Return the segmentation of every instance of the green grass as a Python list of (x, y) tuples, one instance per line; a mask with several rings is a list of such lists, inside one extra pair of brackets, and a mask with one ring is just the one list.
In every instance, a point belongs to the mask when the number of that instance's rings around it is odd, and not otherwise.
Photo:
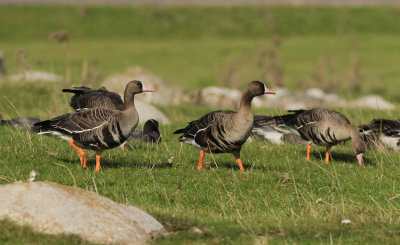
[[(81, 170), (77, 154), (66, 142), (48, 137), (38, 136), (24, 131), (1, 128), (0, 135), (2, 139), (0, 181), (4, 183), (27, 179), (31, 170), (38, 171), (37, 180), (46, 180), (79, 187), (97, 192), (118, 202), (140, 207), (157, 218), (171, 233), (170, 237), (159, 240), (159, 244), (192, 243), (240, 243), (251, 244), (255, 241), (277, 243), (284, 242), (305, 244), (314, 243), (350, 243), (398, 243), (400, 239), (398, 230), (400, 224), (399, 199), (389, 199), (399, 193), (399, 154), (394, 152), (366, 152), (366, 168), (359, 167), (349, 145), (335, 147), (332, 153), (333, 163), (325, 166), (321, 155), (325, 149), (314, 146), (311, 163), (305, 160), (305, 147), (272, 145), (264, 142), (246, 143), (241, 153), (247, 173), (240, 173), (232, 155), (206, 155), (205, 170), (197, 171), (198, 150), (190, 146), (178, 144), (172, 132), (185, 121), (203, 114), (206, 108), (194, 109), (189, 113), (176, 106), (168, 110), (176, 115), (171, 126), (161, 127), (163, 143), (155, 146), (132, 143), (125, 152), (118, 148), (104, 152), (101, 173), (94, 173), (94, 153), (89, 151), (88, 170)], [(366, 117), (372, 117), (383, 113), (374, 111), (352, 112)], [(341, 219), (350, 219), (352, 223), (346, 226), (341, 224)], [(276, 112), (262, 110), (266, 114), (276, 114)], [(200, 233), (194, 232), (194, 227), (201, 229)], [(172, 164), (167, 161), (174, 156)]]
[[(67, 107), (69, 96), (59, 92), (63, 88), (81, 84), (83, 62), (87, 61), (89, 65), (88, 85), (96, 87), (108, 76), (133, 65), (140, 65), (155, 73), (171, 84), (190, 90), (212, 85), (243, 88), (250, 80), (260, 79), (264, 81), (263, 68), (258, 67), (260, 57), (268, 61), (263, 53), (266, 48), (278, 57), (277, 65), (284, 68), (284, 86), (296, 91), (315, 86), (351, 98), (375, 92), (399, 105), (400, 97), (396, 86), (400, 78), (398, 41), (400, 36), (398, 8), (380, 7), (347, 8), (343, 7), (182, 7), (112, 7), (92, 6), (82, 10), (73, 6), (0, 6), (0, 49), (5, 53), (5, 65), (10, 75), (29, 68), (48, 71), (64, 76), (70, 70), (71, 80), (58, 83), (11, 83), (6, 76), (0, 78), (0, 110), (6, 117), (33, 116), (45, 119), (72, 111)], [(120, 148), (103, 152), (102, 172), (94, 173), (94, 153), (88, 151), (88, 169), (81, 170), (77, 153), (64, 141), (4, 127), (0, 128), (0, 184), (28, 179), (30, 170), (38, 171), (37, 180), (47, 180), (95, 191), (118, 202), (140, 207), (158, 219), (170, 231), (170, 236), (157, 240), (156, 244), (272, 244), (369, 243), (399, 244), (400, 240), (400, 225), (399, 198), (390, 199), (400, 192), (400, 179), (399, 154), (391, 151), (367, 151), (366, 156), (366, 168), (359, 167), (348, 143), (334, 148), (332, 152), (333, 163), (325, 166), (321, 156), (325, 149), (314, 146), (311, 163), (305, 160), (305, 147), (289, 145), (279, 146), (261, 142), (246, 143), (242, 151), (242, 157), (247, 173), (240, 173), (232, 155), (206, 155), (205, 170), (197, 172), (198, 149), (178, 143), (173, 131), (212, 109), (192, 106), (157, 106), (171, 119), (171, 126), (161, 126), (163, 142), (155, 146), (132, 143), (124, 152)], [(0, 221), (0, 243), (13, 244), (86, 244), (75, 236), (50, 236), (37, 233), (6, 221)], [(398, 119), (400, 110), (382, 111), (336, 108), (357, 125), (378, 117)], [(70, 37), (68, 44), (58, 44), (48, 40), (48, 34), (59, 29), (67, 30)], [(360, 72), (361, 88), (352, 88), (352, 73)], [(256, 109), (257, 114), (276, 115), (284, 112), (280, 110)], [(232, 66), (239, 77), (239, 83), (227, 79)], [(27, 55), (25, 60), (14, 55), (22, 47)], [(266, 82), (273, 88), (278, 84), (273, 77)], [(351, 219), (351, 225), (341, 225), (341, 219)], [(167, 162), (173, 156), (173, 163)]]

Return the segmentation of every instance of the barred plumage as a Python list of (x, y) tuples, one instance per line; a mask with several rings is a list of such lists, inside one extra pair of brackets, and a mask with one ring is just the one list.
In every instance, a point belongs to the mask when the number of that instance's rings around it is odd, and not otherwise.
[(64, 89), (61, 91), (66, 92), (73, 93), (75, 94), (71, 98), (70, 106), (77, 111), (81, 110), (85, 108), (104, 108), (118, 110), (123, 110), (124, 103), (120, 95), (116, 93), (108, 91), (105, 87), (95, 90), (85, 86), (79, 87), (73, 87), (73, 89)]
[(134, 95), (143, 92), (153, 92), (143, 87), (141, 81), (132, 81), (127, 84), (125, 91), (122, 110), (116, 110), (104, 108), (98, 108), (84, 109), (77, 112), (59, 116), (55, 118), (34, 124), (40, 128), (40, 134), (53, 134), (69, 141), (70, 145), (80, 153), (82, 167), (86, 167), (86, 155), (79, 147), (86, 149), (91, 149), (96, 151), (96, 171), (100, 171), (100, 156), (102, 151), (108, 149), (116, 147), (125, 141), (136, 127), (139, 121), (138, 114), (134, 105)]
[(394, 150), (400, 150), (400, 119), (395, 120), (383, 119), (373, 119), (370, 124), (366, 125), (359, 125), (359, 129), (363, 136), (364, 141), (369, 145), (375, 146), (379, 144), (382, 144), (387, 147)]
[(271, 90), (267, 89), (264, 84), (258, 81), (255, 81), (250, 83), (242, 95), (239, 110), (238, 112), (228, 111), (216, 111), (208, 113), (199, 119), (191, 122), (184, 128), (176, 130), (173, 134), (184, 134), (179, 137), (179, 141), (195, 145), (196, 146), (201, 149), (198, 169), (202, 169), (202, 167), (204, 152), (213, 153), (232, 153), (236, 158), (236, 160), (241, 170), (244, 171), (240, 157), (240, 151), (243, 144), (246, 141), (250, 134), (253, 126), (253, 116), (251, 112), (251, 102), (254, 97), (264, 94), (276, 94)]
[(292, 132), (294, 131), (287, 128), (287, 127), (280, 118), (275, 118), (271, 116), (267, 116), (255, 115), (254, 118), (254, 124), (252, 129), (253, 135), (252, 137), (258, 139), (260, 135), (262, 138), (267, 140), (275, 144), (282, 144), (286, 142), (296, 144), (307, 144), (307, 142), (301, 138), (297, 132)]
[(273, 117), (275, 119), (280, 121), (285, 125), (296, 131), (306, 141), (310, 142), (307, 148), (307, 159), (309, 160), (310, 151), (311, 147), (310, 143), (312, 143), (326, 147), (326, 157), (325, 162), (329, 164), (329, 151), (331, 147), (352, 138), (352, 146), (353, 150), (357, 156), (358, 161), (360, 165), (363, 165), (362, 157), (365, 150), (365, 146), (358, 132), (357, 128), (351, 125), (349, 120), (345, 116), (338, 112), (332, 110), (316, 108), (318, 109), (304, 110), (298, 110), (288, 111), (295, 113)]

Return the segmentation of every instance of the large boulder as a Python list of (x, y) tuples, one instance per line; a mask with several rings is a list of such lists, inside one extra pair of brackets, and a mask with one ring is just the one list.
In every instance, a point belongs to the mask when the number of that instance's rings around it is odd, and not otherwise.
[(95, 193), (78, 188), (50, 182), (30, 182), (24, 183), (20, 183), (4, 184), (0, 186), (0, 219), (8, 219), (16, 222), (20, 224), (28, 225), (35, 231), (51, 234), (75, 234), (86, 240), (96, 243), (139, 244), (144, 244), (148, 241), (159, 236), (168, 234), (163, 226), (151, 216), (140, 209), (135, 207), (121, 204), (115, 202), (110, 199), (103, 197)]

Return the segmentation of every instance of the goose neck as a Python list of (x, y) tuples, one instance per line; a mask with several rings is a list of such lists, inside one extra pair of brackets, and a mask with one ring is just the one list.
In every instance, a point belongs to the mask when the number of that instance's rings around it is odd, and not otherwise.
[(251, 103), (254, 96), (253, 97), (247, 89), (246, 89), (242, 95), (241, 98), (239, 108), (239, 112), (244, 113), (251, 113)]

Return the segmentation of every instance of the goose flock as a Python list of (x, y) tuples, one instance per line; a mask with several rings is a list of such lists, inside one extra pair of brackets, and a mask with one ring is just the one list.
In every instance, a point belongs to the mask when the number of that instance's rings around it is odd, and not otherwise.
[[(307, 160), (310, 160), (310, 155), (312, 144), (326, 147), (325, 156), (325, 163), (329, 164), (331, 147), (352, 139), (352, 149), (360, 166), (364, 165), (363, 156), (367, 148), (382, 145), (389, 149), (400, 150), (400, 120), (374, 119), (367, 125), (355, 126), (342, 114), (333, 110), (317, 108), (309, 110), (294, 110), (284, 115), (275, 116), (259, 115), (253, 115), (251, 111), (251, 104), (254, 97), (266, 94), (276, 94), (259, 81), (252, 81), (242, 94), (238, 111), (222, 110), (213, 111), (196, 120), (190, 121), (186, 127), (176, 130), (173, 134), (181, 134), (178, 141), (190, 144), (201, 150), (197, 169), (202, 170), (205, 153), (231, 153), (235, 158), (240, 170), (245, 171), (240, 155), (241, 147), (250, 137), (261, 138), (277, 144), (290, 143), (307, 145)], [(135, 96), (145, 92), (155, 92), (151, 89), (146, 87), (139, 81), (133, 80), (126, 85), (123, 101), (119, 94), (109, 91), (103, 87), (97, 90), (84, 86), (61, 90), (67, 93), (72, 93), (70, 105), (76, 112), (61, 115), (51, 119), (42, 121), (36, 118), (22, 117), (9, 120), (3, 120), (3, 116), (0, 112), (0, 124), (20, 128), (27, 128), (42, 134), (49, 134), (68, 141), (69, 145), (78, 152), (82, 168), (86, 168), (86, 154), (81, 148), (96, 151), (96, 172), (101, 170), (100, 161), (102, 151), (119, 146), (123, 149), (127, 141), (140, 141), (150, 143), (157, 143), (161, 142), (158, 122), (153, 119), (146, 121), (143, 131), (136, 129), (139, 121), (139, 116), (134, 103)]]

